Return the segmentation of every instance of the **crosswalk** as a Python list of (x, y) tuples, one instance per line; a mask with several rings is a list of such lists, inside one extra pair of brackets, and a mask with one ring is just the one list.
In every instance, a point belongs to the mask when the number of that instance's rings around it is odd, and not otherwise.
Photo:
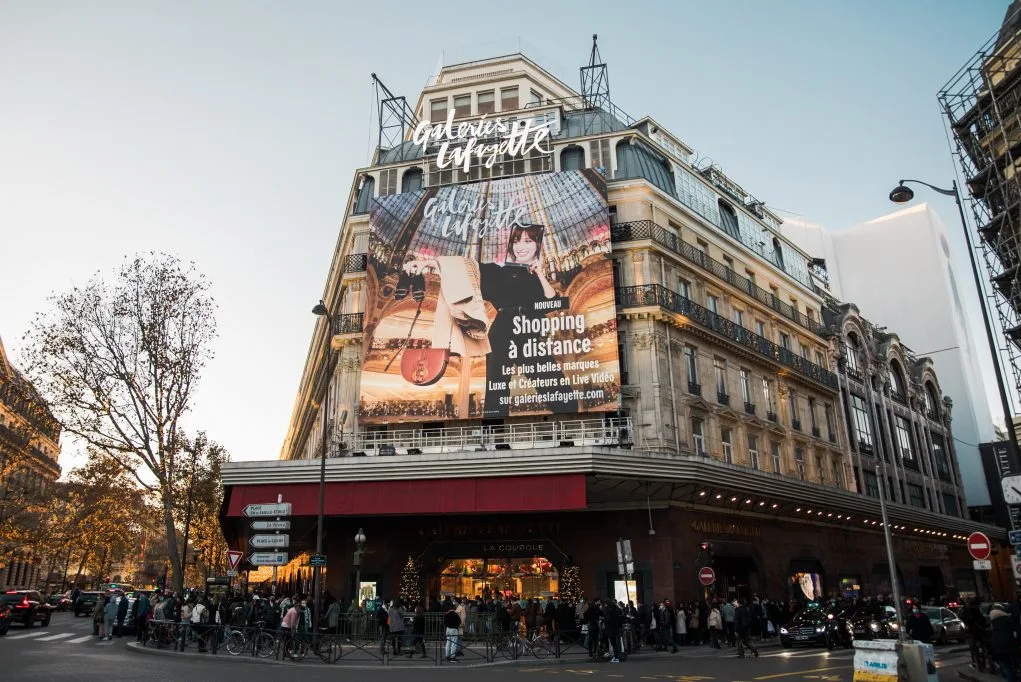
[[(106, 641), (100, 641), (98, 636), (90, 634), (82, 635), (80, 630), (56, 633), (48, 629), (34, 629), (21, 632), (10, 631), (6, 636), (0, 637), (0, 651), (2, 651), (5, 642), (21, 640), (25, 640), (22, 644), (46, 643), (60, 645), (70, 644), (79, 645), (92, 643), (96, 646), (111, 646), (118, 640)], [(133, 637), (122, 638), (122, 641), (134, 640)]]

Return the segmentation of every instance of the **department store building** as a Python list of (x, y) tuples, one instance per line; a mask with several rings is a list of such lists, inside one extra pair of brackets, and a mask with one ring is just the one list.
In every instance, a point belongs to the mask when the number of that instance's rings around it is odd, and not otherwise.
[[(356, 170), (322, 296), (328, 314), (317, 317), (280, 461), (228, 463), (224, 468), (223, 524), (231, 546), (246, 550), (250, 529), (244, 506), (281, 499), (292, 504), (289, 561), (277, 574), (285, 588), (309, 589), (319, 496), (320, 456), (325, 451), (325, 586), (335, 595), (360, 596), (396, 596), (409, 557), (424, 596), (638, 594), (641, 599), (688, 599), (704, 593), (698, 569), (712, 562), (715, 595), (781, 599), (889, 593), (891, 578), (884, 547), (880, 495), (886, 494), (898, 575), (906, 594), (930, 598), (971, 594), (977, 587), (964, 539), (976, 529), (1003, 543), (1005, 531), (968, 521), (952, 433), (952, 401), (944, 397), (929, 358), (913, 356), (892, 331), (873, 327), (864, 311), (829, 296), (825, 268), (780, 235), (780, 217), (650, 116), (632, 118), (611, 101), (604, 67), (595, 50), (576, 90), (521, 54), (445, 66), (412, 104), (381, 87), (379, 143), (373, 166)], [(549, 355), (553, 370), (504, 360), (504, 373), (521, 375), (499, 394), (492, 363), (510, 332), (499, 316), (521, 309), (500, 300), (540, 290), (552, 311), (534, 318), (558, 321), (548, 339), (585, 355)], [(496, 246), (472, 242), (472, 257), (443, 256), (448, 239), (488, 226)], [(634, 583), (623, 584), (614, 543), (631, 539)], [(587, 389), (563, 401), (541, 387), (580, 384)], [(432, 229), (437, 207), (471, 219)], [(367, 537), (359, 571), (352, 565), (358, 529)], [(472, 345), (488, 327), (490, 355), (473, 355)], [(598, 366), (601, 373), (579, 378), (567, 368)], [(520, 214), (506, 208), (515, 196), (531, 208)], [(486, 316), (463, 304), (485, 298)], [(451, 295), (455, 281), (465, 283), (466, 299)]]

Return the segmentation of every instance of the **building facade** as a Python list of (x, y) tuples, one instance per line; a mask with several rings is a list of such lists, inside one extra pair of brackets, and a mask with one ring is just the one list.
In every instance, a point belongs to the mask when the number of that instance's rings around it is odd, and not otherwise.
[[(634, 119), (613, 105), (605, 88), (605, 67), (594, 58), (582, 71), (582, 90), (577, 92), (521, 54), (443, 67), (412, 107), (389, 97), (381, 106), (407, 115), (397, 141), (379, 148), (374, 166), (357, 170), (323, 297), (327, 312), (316, 325), (280, 462), (234, 462), (224, 465), (224, 530), (234, 546), (243, 547), (252, 532), (242, 514), (245, 505), (281, 499), (292, 504), (292, 537), (315, 538), (320, 455), (326, 454), (324, 505), (327, 555), (326, 584), (333, 594), (395, 594), (408, 559), (420, 574), (422, 594), (587, 594), (692, 597), (701, 592), (697, 571), (711, 562), (719, 595), (794, 598), (885, 592), (890, 586), (877, 496), (871, 494), (869, 467), (878, 457), (895, 483), (889, 517), (899, 558), (899, 578), (909, 591), (930, 596), (974, 592), (962, 539), (975, 524), (961, 517), (960, 477), (951, 447), (949, 412), (929, 361), (906, 357), (895, 338), (873, 340), (854, 308), (837, 306), (820, 285), (820, 265), (781, 234), (779, 218), (716, 167), (695, 168), (691, 149), (651, 117)], [(436, 407), (414, 405), (423, 418), (389, 424), (383, 412), (367, 413), (358, 387), (377, 358), (362, 347), (365, 319), (377, 319), (366, 291), (379, 289), (373, 275), (370, 233), (372, 208), (396, 194), (501, 179), (584, 170), (605, 186), (610, 243), (590, 245), (593, 254), (609, 251), (617, 314), (606, 325), (616, 332), (619, 387), (607, 386), (615, 411), (469, 419), (481, 402), (472, 394), (467, 414), (439, 401)], [(548, 148), (517, 158), (505, 154), (493, 165), (450, 170), (412, 136), (417, 121), (453, 120), (452, 125), (494, 118), (533, 120), (551, 131)], [(860, 362), (895, 363), (902, 378), (895, 406), (878, 382), (868, 389), (839, 367), (847, 334), (878, 345), (861, 350)], [(870, 400), (876, 443), (891, 418), (896, 439), (906, 419), (909, 447), (863, 453), (864, 431), (849, 437), (847, 401), (858, 394)], [(307, 588), (307, 543), (293, 546), (280, 578)], [(635, 565), (633, 585), (619, 577), (614, 542), (631, 538)], [(570, 280), (582, 265), (568, 260), (546, 263), (557, 286)], [(368, 538), (364, 564), (356, 569), (347, 558), (359, 527)], [(926, 395), (939, 403), (926, 418)], [(936, 458), (933, 441), (947, 446)]]
[(0, 589), (34, 587), (47, 580), (45, 558), (33, 543), (34, 509), (47, 494), (48, 487), (59, 478), (61, 471), (58, 461), (60, 450), (60, 425), (52, 415), (45, 402), (32, 385), (9, 361), (0, 340), (0, 525), (4, 529), (0, 534)]

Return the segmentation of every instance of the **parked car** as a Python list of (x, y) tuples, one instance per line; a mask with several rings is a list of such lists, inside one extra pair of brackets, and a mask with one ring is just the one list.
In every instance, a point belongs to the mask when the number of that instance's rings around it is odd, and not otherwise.
[(37, 622), (44, 627), (49, 625), (52, 613), (56, 608), (46, 603), (40, 592), (33, 590), (8, 590), (1, 595), (12, 612), (11, 622), (21, 622), (27, 628), (33, 627)]
[(929, 619), (933, 628), (933, 640), (938, 643), (945, 644), (951, 640), (963, 643), (966, 639), (966, 628), (960, 618), (949, 608), (933, 606), (929, 607), (923, 607), (923, 611)]
[(97, 591), (80, 591), (78, 599), (73, 605), (73, 612), (75, 617), (82, 615), (90, 616), (96, 604), (100, 597), (101, 593)]
[(12, 616), (12, 611), (5, 599), (0, 599), (0, 636), (6, 635), (10, 625)]

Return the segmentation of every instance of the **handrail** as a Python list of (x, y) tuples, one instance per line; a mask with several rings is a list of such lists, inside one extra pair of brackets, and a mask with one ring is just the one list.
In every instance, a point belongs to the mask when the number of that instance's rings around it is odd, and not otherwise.
[(723, 336), (775, 362), (792, 369), (802, 375), (834, 390), (838, 388), (838, 376), (788, 349), (778, 345), (727, 319), (658, 284), (618, 287), (616, 294), (618, 304), (622, 307), (639, 307), (653, 305), (681, 314), (703, 327)]
[(819, 336), (823, 333), (823, 328), (819, 323), (802, 314), (789, 304), (778, 299), (773, 293), (762, 288), (747, 278), (722, 263), (713, 259), (696, 247), (681, 240), (661, 226), (650, 220), (617, 223), (611, 227), (611, 240), (615, 242), (648, 239), (668, 248), (686, 260), (695, 264), (731, 285), (741, 289), (761, 303)]
[(364, 313), (354, 313), (335, 316), (333, 319), (333, 335), (352, 333), (358, 333), (363, 331), (363, 323)]

